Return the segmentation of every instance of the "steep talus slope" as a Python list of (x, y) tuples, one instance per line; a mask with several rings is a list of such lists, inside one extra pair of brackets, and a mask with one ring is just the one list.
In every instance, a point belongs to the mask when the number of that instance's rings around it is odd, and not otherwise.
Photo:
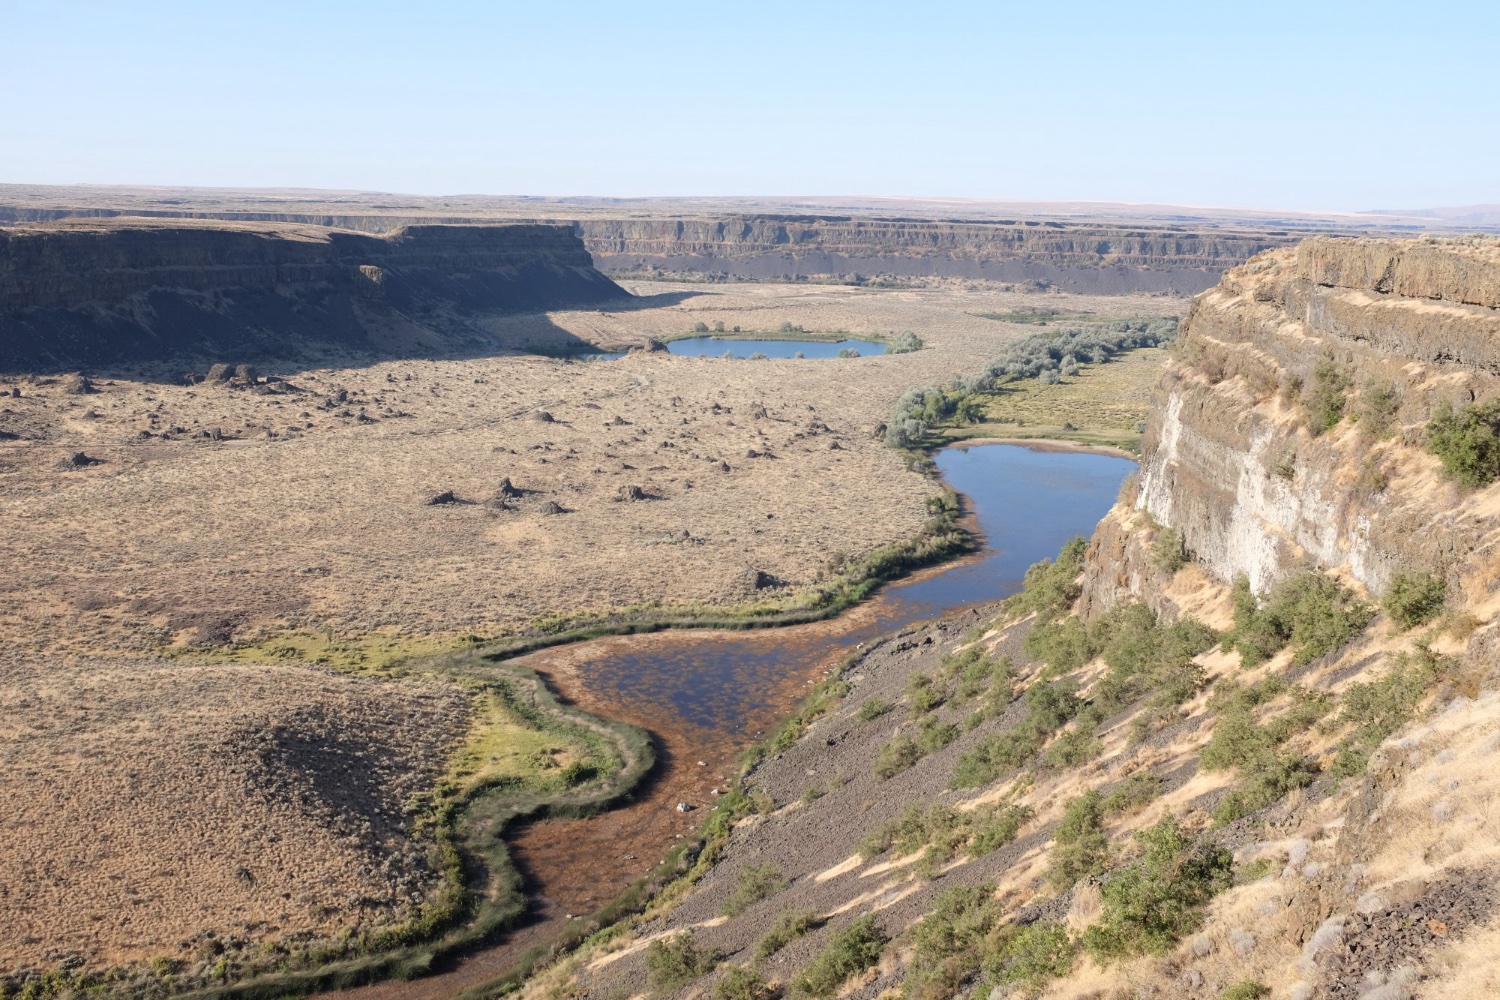
[[(1472, 600), (1484, 601), (1500, 580), (1500, 513), (1492, 491), (1468, 491), (1442, 478), (1437, 459), (1425, 452), (1425, 426), (1441, 405), (1487, 400), (1500, 392), (1500, 249), (1496, 241), (1405, 241), (1313, 239), (1294, 249), (1272, 252), (1228, 273), (1221, 285), (1199, 298), (1185, 323), (1177, 354), (1157, 390), (1147, 432), (1136, 508), (1182, 533), (1185, 548), (1209, 571), (1225, 581), (1243, 573), (1259, 591), (1304, 561), (1344, 571), (1379, 596), (1395, 572), (1423, 570), (1440, 574)], [(1129, 512), (1119, 510), (1099, 528), (1084, 597), (1090, 609), (1107, 608), (1125, 595), (1152, 596), (1152, 570), (1143, 546), (1127, 546)], [(1321, 391), (1355, 417), (1316, 434), (1305, 405)], [(1384, 399), (1386, 413), (1370, 413)]]
[(1256, 257), (1197, 300), (1157, 392), (1138, 478), (1093, 536), (1028, 573), (1024, 591), (998, 608), (912, 629), (860, 651), (755, 758), (744, 783), (706, 825), (695, 889), (674, 891), (642, 919), (528, 986), (524, 996), (712, 995), (718, 1000), (785, 994), (821, 998), (1161, 1000), (1426, 1000), (1495, 995), (1500, 988), (1500, 837), (1494, 825), (1500, 770), (1500, 467), (1469, 478), (1434, 455), (1447, 411), (1500, 397), (1497, 242), (1316, 240)]
[(139, 362), (189, 355), (235, 361), (293, 357), (310, 345), (387, 353), (428, 353), (500, 346), (479, 328), (485, 315), (620, 300), (626, 293), (596, 270), (579, 239), (567, 227), (532, 225), (406, 227), (384, 237), (310, 227), (137, 222), (71, 224), (0, 230), (0, 369), (20, 370)]

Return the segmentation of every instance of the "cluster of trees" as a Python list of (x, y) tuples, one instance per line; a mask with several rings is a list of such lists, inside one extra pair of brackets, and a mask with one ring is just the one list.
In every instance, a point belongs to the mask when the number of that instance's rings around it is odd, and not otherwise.
[(1108, 323), (1059, 328), (1033, 334), (1013, 344), (980, 373), (956, 381), (948, 386), (923, 386), (906, 391), (898, 401), (886, 429), (885, 440), (891, 447), (908, 448), (919, 444), (932, 429), (948, 421), (971, 422), (983, 412), (982, 396), (1008, 383), (1033, 378), (1050, 383), (1078, 373), (1080, 364), (1106, 363), (1122, 353), (1136, 348), (1164, 346), (1176, 337), (1179, 320), (1171, 317), (1146, 320), (1117, 320)]

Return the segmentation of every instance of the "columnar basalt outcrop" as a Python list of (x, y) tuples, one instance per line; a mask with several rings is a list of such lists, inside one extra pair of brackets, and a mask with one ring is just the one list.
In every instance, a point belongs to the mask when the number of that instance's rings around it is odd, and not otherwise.
[(317, 343), (358, 350), (497, 346), (474, 325), (486, 314), (606, 302), (627, 294), (594, 268), (589, 253), (569, 227), (552, 225), (431, 226), (403, 228), (384, 237), (311, 227), (139, 222), (62, 224), (0, 230), (0, 368), (64, 367), (161, 359), (179, 355), (230, 356), (236, 359), (295, 355), (300, 347)]
[[(1243, 574), (1260, 591), (1304, 563), (1344, 572), (1378, 596), (1398, 571), (1437, 572), (1469, 600), (1482, 600), (1500, 584), (1500, 485), (1466, 490), (1443, 477), (1438, 460), (1425, 450), (1427, 423), (1443, 403), (1462, 405), (1500, 395), (1500, 240), (1398, 240), (1315, 238), (1291, 248), (1268, 252), (1227, 273), (1219, 286), (1198, 297), (1185, 322), (1175, 354), (1156, 390), (1134, 502), (1117, 508), (1096, 533), (1086, 575), (1086, 607), (1098, 611), (1126, 597), (1159, 598), (1148, 547), (1158, 528), (1179, 530), (1190, 554), (1209, 574), (1226, 581)], [(1318, 434), (1309, 407), (1320, 390), (1345, 401), (1345, 417)], [(1379, 395), (1395, 410), (1386, 427), (1373, 426), (1371, 403)]]

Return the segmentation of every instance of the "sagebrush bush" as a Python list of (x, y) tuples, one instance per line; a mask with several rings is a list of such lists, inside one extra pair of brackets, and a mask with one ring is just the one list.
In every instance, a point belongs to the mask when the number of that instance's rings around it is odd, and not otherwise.
[(871, 721), (884, 715), (891, 711), (893, 706), (879, 697), (866, 700), (858, 711), (858, 718), (862, 721)]
[(1002, 986), (1018, 984), (1033, 992), (1040, 991), (1047, 981), (1068, 975), (1072, 968), (1075, 947), (1063, 925), (1044, 919), (1022, 926), (1013, 925), (991, 945), (984, 968), (987, 981)]
[(955, 995), (966, 978), (979, 969), (983, 962), (985, 941), (998, 924), (1003, 911), (994, 896), (995, 885), (987, 883), (954, 886), (940, 893), (935, 900), (933, 912), (924, 917), (912, 930), (913, 957), (907, 971), (902, 993), (912, 1000), (944, 1000)]
[(891, 742), (882, 746), (879, 752), (875, 769), (876, 775), (882, 779), (888, 779), (913, 766), (922, 758), (922, 752), (917, 743), (904, 733), (898, 733)]
[(1101, 965), (1121, 956), (1165, 953), (1179, 938), (1201, 926), (1203, 909), (1212, 898), (1233, 884), (1233, 854), (1215, 843), (1195, 846), (1170, 814), (1153, 826), (1134, 835), (1143, 853), (1139, 859), (1105, 879), (1102, 889), (1103, 908), (1099, 922), (1085, 931), (1084, 944)]
[(777, 995), (776, 991), (769, 987), (764, 978), (757, 972), (748, 968), (736, 966), (728, 970), (713, 986), (711, 993), (713, 1000), (770, 1000)]
[(1369, 623), (1375, 612), (1346, 588), (1317, 569), (1307, 569), (1279, 582), (1262, 601), (1255, 596), (1246, 577), (1237, 577), (1233, 585), (1234, 627), (1223, 639), (1224, 648), (1238, 650), (1244, 667), (1255, 667), (1289, 645), (1294, 648), (1293, 665), (1301, 665), (1342, 648)]
[(813, 910), (788, 910), (781, 913), (769, 931), (760, 939), (755, 948), (754, 957), (756, 961), (761, 961), (785, 947), (798, 938), (821, 926), (821, 922)]
[(756, 903), (770, 898), (784, 889), (786, 884), (775, 864), (769, 862), (763, 865), (746, 867), (738, 873), (735, 891), (724, 901), (719, 912), (725, 916), (737, 916)]
[(1415, 717), (1418, 709), (1438, 682), (1453, 675), (1457, 668), (1457, 662), (1419, 643), (1414, 650), (1396, 655), (1388, 673), (1375, 680), (1351, 685), (1340, 700), (1340, 711), (1331, 723), (1333, 727), (1353, 730), (1341, 742), (1331, 772), (1337, 778), (1352, 776), (1363, 772), (1374, 749)]
[(1220, 993), (1219, 1000), (1261, 1000), (1272, 995), (1272, 988), (1254, 980), (1243, 980), (1225, 987)]
[(1188, 562), (1182, 533), (1179, 529), (1163, 528), (1158, 533), (1154, 543), (1152, 556), (1153, 562), (1158, 568), (1169, 575), (1174, 574), (1184, 567)]
[(1400, 396), (1395, 384), (1382, 385), (1373, 381), (1366, 384), (1361, 393), (1357, 414), (1361, 430), (1377, 439), (1385, 438), (1392, 430), (1400, 408)]
[(1347, 374), (1331, 359), (1323, 359), (1315, 366), (1312, 387), (1305, 400), (1310, 416), (1310, 426), (1315, 435), (1325, 432), (1340, 422), (1344, 415), (1348, 391), (1352, 383)]
[(1066, 613), (1081, 591), (1076, 581), (1082, 570), (1087, 541), (1079, 535), (1064, 545), (1056, 560), (1042, 560), (1030, 566), (1024, 575), (1022, 590), (1004, 601), (1003, 614), (1007, 617), (1014, 617), (1030, 612), (1036, 612), (1037, 623), (1044, 623)]
[(1107, 868), (1109, 857), (1109, 842), (1104, 830), (1105, 811), (1102, 796), (1098, 790), (1092, 790), (1071, 800), (1065, 807), (1064, 815), (1054, 830), (1047, 880), (1061, 893), (1070, 889), (1079, 879), (1100, 874)]
[(873, 966), (878, 962), (888, 937), (872, 915), (864, 915), (846, 927), (834, 933), (824, 950), (794, 979), (793, 984), (798, 992), (816, 998), (832, 997), (847, 980)]
[(1254, 718), (1255, 708), (1286, 691), (1285, 683), (1273, 678), (1246, 689), (1227, 685), (1217, 690), (1211, 705), (1218, 714), (1213, 737), (1199, 754), (1199, 765), (1204, 771), (1237, 770), (1240, 781), (1222, 798), (1213, 811), (1214, 820), (1221, 826), (1275, 802), (1292, 790), (1309, 784), (1318, 773), (1315, 764), (1297, 754), (1280, 749), (1287, 740), (1311, 727), (1328, 709), (1329, 701), (1326, 695), (1295, 688), (1290, 706), (1285, 712), (1260, 724)]
[(1407, 630), (1426, 623), (1441, 613), (1446, 596), (1447, 583), (1440, 578), (1424, 573), (1399, 573), (1394, 576), (1382, 601), (1382, 607), (1399, 628)]
[(1447, 475), (1464, 486), (1475, 488), (1483, 487), (1500, 477), (1500, 397), (1486, 403), (1469, 405), (1456, 412), (1450, 403), (1444, 402), (1427, 426), (1427, 450), (1439, 458)]
[(1077, 683), (1069, 680), (1054, 683), (1036, 682), (1027, 690), (1025, 698), (1027, 716), (1010, 729), (991, 735), (974, 747), (960, 755), (950, 783), (951, 788), (971, 788), (986, 785), (1006, 772), (1020, 767), (1031, 760), (1041, 749), (1049, 736), (1077, 714), (1084, 705), (1077, 695)]
[(663, 939), (659, 939), (651, 942), (646, 951), (645, 962), (648, 978), (655, 988), (666, 991), (674, 991), (712, 971), (718, 965), (719, 955), (712, 950), (696, 948), (690, 932)]

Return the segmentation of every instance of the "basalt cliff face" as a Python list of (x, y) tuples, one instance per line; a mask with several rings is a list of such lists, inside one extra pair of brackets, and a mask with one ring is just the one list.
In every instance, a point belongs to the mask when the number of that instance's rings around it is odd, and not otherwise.
[(1135, 227), (1036, 220), (964, 221), (843, 217), (742, 216), (711, 219), (671, 220), (585, 220), (577, 226), (602, 268), (614, 272), (654, 269), (747, 278), (914, 276), (982, 279), (1045, 286), (1086, 293), (1166, 292), (1191, 295), (1213, 285), (1223, 270), (1262, 250), (1290, 242), (1289, 233), (1219, 232), (1167, 227)]
[[(1017, 218), (980, 220), (834, 215), (736, 214), (670, 215), (653, 217), (567, 214), (515, 220), (572, 227), (601, 270), (610, 274), (654, 274), (759, 280), (910, 278), (979, 279), (1083, 293), (1115, 294), (1134, 293), (1196, 294), (1216, 284), (1222, 272), (1263, 250), (1292, 244), (1308, 231), (1273, 226), (1176, 224)], [(401, 212), (225, 210), (221, 207), (143, 208), (29, 208), (0, 204), (0, 222), (27, 223), (134, 215), (164, 219), (220, 219), (243, 224), (316, 226), (379, 234), (405, 227), (484, 222), (484, 216), (463, 211)]]
[(0, 230), (0, 370), (75, 367), (197, 356), (246, 360), (291, 356), (314, 345), (388, 353), (503, 347), (480, 328), (485, 315), (620, 300), (627, 294), (597, 270), (579, 238), (568, 227), (536, 225), (406, 227), (383, 237), (314, 227), (135, 223), (56, 225)]
[[(1147, 549), (1153, 530), (1142, 530), (1144, 515), (1181, 533), (1187, 553), (1210, 575), (1226, 582), (1243, 573), (1258, 592), (1305, 563), (1345, 573), (1379, 596), (1399, 571), (1438, 573), (1468, 602), (1485, 602), (1500, 585), (1500, 486), (1468, 491), (1446, 480), (1426, 448), (1426, 424), (1443, 402), (1462, 405), (1500, 395), (1500, 240), (1395, 240), (1318, 238), (1261, 256), (1227, 273), (1219, 286), (1199, 297), (1186, 319), (1176, 353), (1156, 391), (1134, 504), (1118, 506), (1094, 537), (1086, 578), (1085, 609), (1097, 612), (1133, 595), (1161, 605), (1161, 575)], [(1309, 408), (1320, 393), (1344, 400), (1345, 418), (1318, 434)], [(1384, 397), (1387, 419), (1376, 419), (1376, 396)]]

